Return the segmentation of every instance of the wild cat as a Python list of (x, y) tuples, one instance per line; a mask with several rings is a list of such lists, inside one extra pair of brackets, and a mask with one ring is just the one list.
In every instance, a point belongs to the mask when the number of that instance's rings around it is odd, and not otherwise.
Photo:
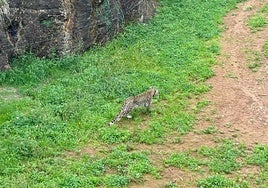
[(159, 91), (155, 88), (150, 88), (150, 89), (138, 95), (127, 98), (124, 103), (120, 111), (116, 116), (109, 124), (110, 125), (112, 125), (121, 120), (122, 117), (126, 117), (131, 118), (130, 112), (135, 108), (142, 106), (146, 107), (146, 108), (148, 111), (152, 102), (152, 98), (158, 95), (159, 93)]

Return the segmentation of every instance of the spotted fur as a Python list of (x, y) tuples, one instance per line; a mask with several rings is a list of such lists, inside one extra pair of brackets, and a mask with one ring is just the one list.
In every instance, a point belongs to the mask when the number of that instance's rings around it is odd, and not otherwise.
[(148, 111), (152, 102), (152, 98), (158, 95), (159, 94), (158, 90), (154, 88), (150, 88), (150, 89), (138, 95), (127, 98), (124, 103), (120, 111), (116, 116), (109, 124), (110, 125), (112, 125), (121, 120), (122, 117), (126, 117), (131, 118), (130, 113), (133, 109), (142, 106), (146, 107), (146, 108)]

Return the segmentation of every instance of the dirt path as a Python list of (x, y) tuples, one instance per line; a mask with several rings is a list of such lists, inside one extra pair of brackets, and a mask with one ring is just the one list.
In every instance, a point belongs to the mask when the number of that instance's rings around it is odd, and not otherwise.
[[(256, 143), (263, 144), (268, 144), (268, 59), (264, 57), (263, 48), (264, 44), (268, 39), (268, 30), (267, 26), (263, 31), (252, 33), (247, 25), (247, 21), (250, 16), (255, 14), (257, 10), (265, 4), (265, 1), (250, 0), (242, 4), (239, 5), (238, 9), (231, 12), (225, 17), (224, 21), (227, 28), (220, 41), (222, 50), (222, 54), (218, 58), (220, 65), (215, 67), (214, 71), (216, 76), (208, 81), (214, 88), (205, 97), (212, 102), (210, 109), (216, 109), (216, 114), (214, 117), (215, 124), (224, 137), (229, 137), (248, 146)], [(260, 58), (261, 67), (254, 73), (247, 65), (256, 61), (256, 58)], [(260, 53), (262, 57), (255, 57)]]
[[(182, 144), (174, 145), (170, 145), (168, 150), (181, 152), (188, 148), (196, 149), (203, 145), (212, 146), (216, 144), (214, 139), (226, 138), (230, 138), (234, 141), (245, 144), (248, 148), (257, 144), (268, 144), (268, 60), (264, 55), (263, 49), (264, 43), (268, 41), (268, 27), (264, 28), (263, 31), (252, 33), (247, 25), (248, 18), (256, 13), (259, 9), (265, 5), (268, 1), (262, 1), (250, 0), (246, 2), (239, 4), (238, 8), (228, 13), (224, 19), (226, 30), (222, 34), (220, 41), (221, 49), (221, 55), (218, 56), (218, 64), (214, 68), (215, 76), (208, 80), (208, 84), (212, 86), (212, 90), (201, 98), (212, 102), (204, 111), (200, 113), (199, 122), (195, 125), (195, 130), (182, 137)], [(254, 72), (247, 66), (254, 61), (254, 53), (261, 53), (260, 62), (261, 67)], [(202, 131), (209, 127), (214, 126), (217, 131), (215, 134), (198, 134)]]

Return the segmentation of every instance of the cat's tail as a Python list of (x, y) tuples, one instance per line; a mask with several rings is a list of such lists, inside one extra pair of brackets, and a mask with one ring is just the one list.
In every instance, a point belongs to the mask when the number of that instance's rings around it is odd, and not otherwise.
[(115, 118), (110, 122), (107, 124), (110, 126), (114, 125), (115, 123), (119, 121), (119, 116), (120, 114), (121, 113), (117, 114)]
[(115, 124), (117, 122), (121, 120), (122, 116), (121, 112), (119, 112), (116, 116), (109, 124), (110, 126)]
[(111, 126), (115, 124), (115, 122), (113, 121), (110, 122), (106, 125)]

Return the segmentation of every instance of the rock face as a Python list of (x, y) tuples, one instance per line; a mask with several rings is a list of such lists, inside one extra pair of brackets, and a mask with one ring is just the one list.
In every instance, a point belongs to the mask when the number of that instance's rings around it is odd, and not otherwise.
[(156, 5), (156, 0), (33, 0), (0, 0), (0, 68), (1, 70), (10, 68), (7, 61), (12, 57), (30, 51), (40, 57), (47, 56), (51, 54), (61, 55), (68, 54), (75, 52), (82, 52), (94, 44), (102, 44), (120, 32), (122, 26), (130, 21), (135, 21), (142, 22), (151, 18), (154, 13)]

